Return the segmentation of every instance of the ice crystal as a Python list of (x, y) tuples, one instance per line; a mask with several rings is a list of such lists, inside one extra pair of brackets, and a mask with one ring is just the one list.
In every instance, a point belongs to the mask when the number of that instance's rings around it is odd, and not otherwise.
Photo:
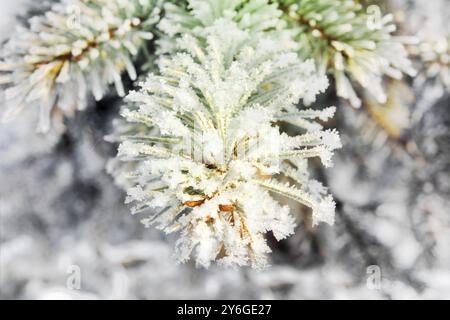
[[(251, 265), (258, 269), (268, 265), (266, 254), (270, 251), (263, 235), (271, 230), (276, 239), (281, 240), (294, 232), (295, 221), (288, 206), (279, 204), (271, 195), (278, 194), (299, 202), (311, 208), (314, 225), (322, 221), (332, 224), (334, 219), (334, 203), (325, 188), (309, 179), (306, 159), (319, 156), (325, 166), (329, 166), (333, 150), (341, 146), (336, 131), (322, 129), (316, 118), (326, 121), (335, 112), (333, 107), (321, 111), (297, 108), (296, 103), (301, 99), (309, 103), (328, 86), (327, 77), (316, 75), (313, 60), (301, 62), (296, 53), (289, 51), (293, 44), (276, 37), (242, 28), (237, 22), (225, 17), (217, 19), (210, 26), (203, 28), (204, 41), (188, 34), (177, 41), (178, 53), (159, 61), (159, 73), (150, 74), (139, 90), (128, 94), (130, 105), (122, 112), (131, 125), (136, 124), (135, 134), (125, 136), (119, 148), (119, 158), (138, 162), (137, 169), (130, 176), (135, 185), (128, 190), (127, 202), (135, 202), (134, 214), (150, 207), (153, 213), (141, 221), (148, 226), (154, 224), (167, 233), (180, 231), (181, 236), (176, 245), (178, 261), (186, 261), (194, 253), (197, 264), (207, 267), (214, 261), (231, 266)], [(297, 128), (298, 135), (289, 135), (280, 128), (281, 123), (289, 123)]]
[(51, 125), (51, 116), (57, 119), (64, 115), (71, 116), (76, 109), (80, 110), (86, 108), (87, 94), (92, 92), (96, 100), (101, 99), (106, 91), (108, 84), (114, 83), (117, 93), (122, 96), (126, 94), (121, 79), (121, 72), (126, 70), (131, 79), (136, 79), (136, 72), (132, 60), (146, 40), (154, 37), (149, 28), (158, 20), (158, 11), (154, 0), (64, 0), (60, 3), (54, 4), (48, 12), (41, 16), (35, 16), (29, 20), (30, 27), (18, 27), (17, 31), (10, 39), (1, 52), (0, 71), (0, 83), (8, 86), (4, 93), (9, 107), (4, 114), (4, 120), (12, 118), (24, 107), (37, 101), (40, 105), (40, 116), (38, 131), (47, 132)]

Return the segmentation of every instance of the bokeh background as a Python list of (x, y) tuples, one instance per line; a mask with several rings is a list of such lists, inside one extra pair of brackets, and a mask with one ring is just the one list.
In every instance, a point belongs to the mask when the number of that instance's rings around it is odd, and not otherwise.
[[(109, 160), (115, 155), (116, 146), (104, 140), (122, 102), (112, 94), (66, 122), (67, 133), (43, 136), (34, 133), (38, 109), (28, 108), (15, 121), (0, 125), (0, 299), (303, 299), (450, 299), (450, 101), (449, 88), (426, 72), (415, 79), (385, 82), (390, 97), (386, 107), (367, 100), (359, 111), (336, 99), (332, 90), (326, 93), (319, 105), (338, 105), (337, 117), (329, 124), (341, 132), (344, 147), (336, 153), (334, 167), (326, 170), (316, 168), (315, 175), (329, 186), (337, 202), (336, 226), (321, 225), (312, 229), (306, 211), (299, 206), (294, 210), (299, 223), (295, 235), (278, 243), (270, 238), (272, 266), (263, 272), (249, 269), (225, 269), (214, 266), (206, 270), (196, 268), (193, 263), (178, 265), (172, 255), (175, 236), (166, 236), (155, 228), (146, 229), (123, 203), (125, 195), (105, 170)], [(413, 34), (425, 41), (444, 41), (449, 38), (450, 0), (392, 0), (380, 2), (394, 12), (402, 34)], [(0, 0), (0, 41), (4, 41), (30, 6), (27, 0)], [(80, 289), (73, 288), (74, 269), (80, 271)], [(448, 73), (449, 61), (444, 59), (437, 67)]]

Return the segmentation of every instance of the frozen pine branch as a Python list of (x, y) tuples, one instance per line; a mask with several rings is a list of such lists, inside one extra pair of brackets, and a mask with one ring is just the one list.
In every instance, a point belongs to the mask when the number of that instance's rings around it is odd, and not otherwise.
[(336, 84), (337, 95), (350, 101), (352, 106), (357, 107), (361, 106), (361, 100), (354, 87), (362, 88), (380, 103), (385, 103), (387, 98), (383, 86), (383, 76), (400, 79), (403, 73), (413, 76), (415, 73), (403, 43), (416, 41), (412, 38), (398, 37), (391, 35), (396, 29), (392, 14), (382, 15), (379, 7), (371, 5), (366, 9), (360, 4), (352, 0), (281, 0), (280, 6), (284, 12), (284, 17), (290, 27), (297, 32), (296, 39), (300, 45), (299, 53), (302, 58), (314, 58), (317, 62), (319, 69), (333, 76)]
[(38, 130), (42, 132), (48, 131), (51, 125), (51, 118), (61, 119), (62, 115), (71, 116), (75, 110), (80, 110), (86, 107), (88, 93), (92, 93), (96, 100), (102, 99), (110, 84), (114, 83), (117, 93), (121, 96), (126, 95), (120, 76), (125, 69), (132, 80), (136, 79), (136, 71), (132, 61), (146, 41), (153, 38), (151, 28), (159, 19), (159, 7), (155, 6), (156, 0), (66, 0), (53, 5), (45, 15), (32, 17), (29, 22), (30, 27), (19, 27), (1, 51), (0, 70), (0, 84), (6, 84), (5, 96), (7, 104), (7, 109), (3, 116), (5, 120), (12, 118), (23, 108), (30, 104), (40, 106), (40, 116)]
[[(158, 73), (150, 74), (139, 91), (130, 93), (128, 97), (130, 104), (123, 114), (130, 123), (137, 126), (136, 134), (125, 136), (119, 150), (119, 158), (137, 162), (136, 170), (129, 175), (135, 186), (129, 188), (127, 202), (135, 202), (134, 214), (149, 208), (154, 212), (142, 222), (148, 225), (155, 224), (167, 233), (178, 231), (182, 234), (176, 245), (178, 261), (186, 261), (194, 253), (197, 264), (207, 267), (213, 261), (232, 266), (251, 265), (258, 269), (267, 265), (266, 253), (270, 252), (263, 235), (270, 230), (279, 241), (293, 233), (295, 222), (288, 206), (281, 206), (271, 195), (277, 194), (296, 201), (312, 209), (313, 225), (323, 221), (332, 224), (334, 220), (334, 202), (323, 185), (308, 178), (307, 159), (314, 157), (320, 158), (325, 166), (329, 166), (333, 150), (340, 147), (339, 135), (334, 131), (324, 131), (315, 118), (327, 119), (333, 115), (334, 108), (317, 111), (307, 109), (297, 110), (296, 103), (301, 99), (311, 102), (328, 86), (326, 77), (316, 75), (313, 61), (301, 62), (295, 53), (289, 51), (293, 44), (264, 33), (241, 28), (231, 17), (218, 19), (202, 31), (204, 41), (188, 34), (177, 41), (178, 54), (160, 60)], [(279, 125), (283, 123), (290, 123), (298, 128), (298, 135), (288, 136)]]
[(231, 0), (227, 1), (217, 0), (188, 0), (186, 5), (167, 3), (164, 6), (164, 16), (158, 25), (159, 29), (164, 32), (164, 36), (158, 40), (159, 47), (158, 53), (170, 53), (177, 50), (176, 39), (183, 35), (190, 35), (205, 41), (205, 28), (214, 24), (217, 19), (226, 18), (233, 21), (243, 30), (247, 30), (252, 33), (265, 32), (283, 29), (286, 24), (283, 20), (279, 19), (282, 13), (278, 8), (278, 5), (267, 0)]
[[(415, 34), (423, 44), (407, 47), (420, 74), (414, 81), (389, 79), (383, 80), (387, 103), (378, 103), (345, 71), (364, 109), (342, 108), (329, 125), (338, 128), (344, 147), (334, 157), (332, 170), (323, 169), (319, 158), (329, 166), (332, 149), (339, 145), (336, 134), (321, 127), (334, 113), (334, 108), (319, 109), (338, 102), (333, 91), (318, 97), (313, 108), (286, 107), (299, 97), (311, 101), (324, 85), (313, 69), (313, 63), (289, 60), (284, 67), (274, 68), (277, 55), (301, 51), (298, 42), (288, 40), (297, 28), (284, 29), (290, 22), (279, 18), (288, 11), (274, 1), (182, 0), (166, 6), (159, 32), (151, 28), (161, 48), (154, 54), (154, 42), (148, 42), (149, 52), (139, 56), (136, 65), (147, 62), (153, 73), (126, 105), (110, 139), (125, 142), (121, 148), (123, 155), (110, 162), (109, 169), (123, 188), (127, 188), (136, 213), (153, 206), (138, 216), (146, 222), (164, 229), (172, 226), (183, 234), (176, 250), (202, 265), (212, 264), (211, 257), (223, 264), (251, 264), (262, 267), (269, 262), (274, 266), (263, 272), (214, 268), (206, 272), (195, 270), (193, 264), (177, 265), (170, 256), (173, 250), (160, 231), (141, 227), (134, 216), (127, 216), (122, 193), (104, 173), (104, 164), (115, 147), (101, 140), (122, 102), (111, 85), (105, 92), (106, 96), (83, 112), (76, 112), (62, 136), (35, 134), (36, 119), (34, 112), (22, 112), (18, 121), (0, 126), (0, 221), (1, 225), (0, 296), (6, 299), (92, 298), (97, 299), (269, 299), (335, 299), (350, 298), (373, 299), (441, 299), (450, 297), (450, 231), (450, 143), (449, 94), (444, 85), (448, 64), (448, 33), (449, 0), (354, 0), (365, 5), (376, 3), (394, 13), (402, 33)], [(213, 114), (195, 106), (196, 97), (204, 106), (230, 106), (238, 89), (250, 93), (249, 99), (239, 99), (239, 111), (231, 117), (226, 135), (246, 135), (225, 172), (217, 163), (227, 163), (219, 150), (225, 145), (234, 152), (231, 142), (223, 143)], [(34, 0), (35, 11), (18, 5), (21, 1), (0, 1), (1, 22), (6, 26), (4, 17), (20, 12), (25, 26), (29, 27), (27, 16), (41, 15), (52, 8)], [(61, 279), (72, 262), (82, 269), (82, 290), (69, 290)], [(279, 51), (269, 51), (264, 57), (251, 51), (247, 58), (262, 57), (251, 66), (242, 61), (246, 47), (257, 49), (259, 42), (279, 44)], [(252, 255), (248, 233), (259, 242), (263, 236), (273, 253), (266, 257), (264, 245), (259, 247), (258, 256)], [(333, 227), (312, 228), (312, 222), (333, 221), (333, 203), (324, 186), (328, 187), (336, 202), (336, 220)], [(186, 137), (169, 132), (173, 113), (187, 123), (177, 127), (181, 133), (187, 127)], [(380, 276), (379, 290), (371, 290), (368, 285), (377, 268)], [(248, 75), (262, 70), (271, 74), (254, 83)], [(289, 136), (282, 148), (272, 148), (281, 132)], [(176, 199), (172, 220), (167, 207), (158, 207), (171, 199)], [(228, 47), (221, 69), (212, 63)], [(204, 122), (194, 119), (193, 109), (205, 112)], [(278, 94), (292, 92), (303, 94), (291, 99)], [(229, 26), (230, 22), (249, 35), (244, 37)], [(25, 103), (37, 112), (39, 99)], [(218, 34), (220, 50), (210, 50)], [(200, 148), (206, 140), (204, 153), (190, 153)], [(168, 74), (170, 66), (177, 67), (177, 75)], [(212, 129), (206, 132), (201, 126), (212, 122)], [(307, 2), (311, 5), (332, 2), (315, 0)], [(316, 53), (304, 57), (318, 61)], [(230, 204), (234, 198), (246, 206)], [(293, 232), (291, 236), (279, 242), (275, 240)], [(332, 69), (329, 65), (328, 74), (334, 84)], [(148, 72), (139, 66), (138, 75)], [(202, 92), (211, 93), (207, 102)], [(0, 27), (3, 38), (8, 31)], [(275, 73), (277, 81), (268, 82)], [(242, 227), (241, 216), (249, 232)], [(229, 101), (224, 105), (210, 102)], [(196, 187), (183, 189), (180, 184)], [(282, 71), (291, 67), (292, 74)], [(62, 0), (49, 0), (54, 5)], [(191, 60), (182, 65), (181, 59)], [(308, 161), (316, 153), (319, 157)]]
[(417, 59), (420, 66), (419, 73), (415, 80), (418, 87), (422, 86), (427, 80), (434, 80), (435, 84), (443, 90), (449, 92), (450, 90), (450, 35), (446, 36), (436, 37), (437, 39), (421, 41), (420, 44), (411, 47), (412, 55)]

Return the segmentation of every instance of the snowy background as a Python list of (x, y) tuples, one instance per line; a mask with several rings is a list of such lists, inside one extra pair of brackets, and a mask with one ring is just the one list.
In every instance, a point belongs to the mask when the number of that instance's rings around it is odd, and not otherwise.
[[(36, 110), (28, 107), (15, 122), (0, 125), (0, 297), (4, 299), (44, 299), (51, 298), (74, 299), (218, 299), (351, 299), (450, 299), (450, 95), (445, 89), (427, 82), (416, 85), (410, 81), (389, 83), (395, 103), (391, 116), (393, 123), (402, 129), (401, 138), (392, 139), (372, 121), (367, 113), (341, 104), (334, 125), (341, 131), (344, 147), (336, 153), (334, 167), (325, 171), (318, 170), (317, 176), (329, 186), (337, 202), (336, 226), (322, 225), (312, 230), (300, 207), (297, 211), (298, 227), (295, 235), (279, 243), (268, 239), (272, 249), (272, 267), (262, 272), (246, 269), (235, 270), (212, 267), (208, 270), (198, 269), (191, 263), (178, 266), (172, 256), (175, 237), (167, 237), (154, 228), (146, 229), (123, 203), (124, 195), (105, 171), (106, 162), (115, 155), (115, 147), (102, 139), (111, 129), (111, 123), (121, 105), (116, 96), (109, 96), (68, 122), (66, 135), (35, 135)], [(426, 39), (450, 34), (448, 22), (450, 1), (399, 1), (391, 1), (399, 16), (405, 21), (406, 31)], [(16, 15), (24, 10), (26, 1), (0, 0), (0, 40), (4, 40), (14, 28)], [(80, 270), (81, 288), (73, 288), (72, 276)], [(339, 104), (330, 92), (326, 102)]]

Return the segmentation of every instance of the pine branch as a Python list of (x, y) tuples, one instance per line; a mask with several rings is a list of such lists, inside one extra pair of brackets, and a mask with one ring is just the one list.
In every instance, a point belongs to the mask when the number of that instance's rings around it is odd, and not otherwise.
[(153, 38), (152, 27), (158, 20), (159, 9), (153, 0), (128, 0), (124, 1), (114, 0), (66, 0), (56, 4), (44, 15), (31, 18), (29, 27), (20, 27), (7, 43), (1, 52), (0, 73), (0, 84), (6, 84), (5, 96), (9, 107), (4, 114), (4, 120), (8, 120), (16, 116), (19, 111), (28, 104), (37, 102), (40, 106), (40, 116), (38, 130), (46, 133), (51, 125), (51, 115), (62, 114), (70, 116), (77, 110), (86, 109), (88, 93), (92, 93), (96, 100), (101, 100), (109, 84), (114, 83), (117, 93), (121, 96), (126, 95), (120, 76), (125, 69), (132, 80), (136, 79), (136, 71), (133, 65), (133, 58), (147, 41)]
[(391, 34), (397, 29), (393, 22), (393, 15), (389, 14), (383, 16), (378, 6), (370, 6), (366, 9), (360, 4), (354, 1), (328, 0), (282, 0), (280, 6), (284, 13), (284, 18), (292, 29), (296, 31), (296, 38), (299, 43), (299, 53), (301, 57), (314, 58), (320, 69), (334, 77), (338, 96), (349, 100), (353, 107), (361, 107), (361, 100), (354, 88), (355, 83), (380, 103), (384, 103), (387, 99), (382, 82), (384, 76), (400, 79), (403, 73), (412, 76), (416, 74), (403, 43), (413, 43), (416, 39), (405, 37), (396, 37)]
[[(159, 213), (145, 223), (155, 223), (160, 229), (170, 232), (177, 230), (181, 233), (176, 249), (178, 261), (187, 261), (193, 253), (197, 264), (207, 267), (214, 261), (228, 265), (251, 265), (257, 269), (267, 266), (268, 247), (263, 236), (270, 230), (279, 241), (292, 234), (295, 223), (288, 206), (282, 206), (272, 198), (268, 191), (280, 193), (313, 209), (313, 225), (323, 221), (333, 224), (334, 203), (324, 188), (308, 179), (307, 168), (295, 164), (312, 156), (322, 156), (328, 163), (333, 150), (341, 146), (336, 131), (323, 131), (318, 123), (313, 132), (304, 126), (297, 136), (289, 136), (278, 126), (278, 122), (303, 121), (314, 123), (316, 118), (326, 120), (334, 114), (334, 107), (322, 111), (304, 110), (298, 111), (296, 105), (299, 100), (311, 102), (328, 84), (324, 76), (317, 75), (312, 61), (301, 62), (292, 50), (295, 45), (282, 31), (273, 32), (255, 23), (270, 13), (274, 15), (270, 26), (282, 24), (277, 9), (265, 1), (247, 1), (223, 2), (219, 0), (189, 1), (191, 9), (166, 5), (170, 12), (159, 26), (169, 34), (159, 39), (160, 52), (171, 53), (161, 57), (158, 64), (159, 70), (149, 75), (138, 90), (127, 97), (129, 102), (123, 113), (130, 122), (118, 126), (117, 130), (125, 138), (120, 147), (120, 156), (134, 160), (134, 186), (128, 188), (128, 201), (135, 201), (137, 210), (148, 207)], [(299, 188), (281, 185), (277, 180), (282, 172), (290, 172)], [(323, 151), (313, 155), (298, 152), (302, 148)], [(153, 180), (162, 183), (166, 188), (156, 192)], [(166, 143), (168, 138), (182, 140), (181, 144)], [(296, 159), (290, 162), (288, 153), (296, 153)], [(178, 31), (169, 33), (169, 25)], [(115, 174), (122, 177), (123, 171), (117, 170)], [(290, 171), (284, 166), (293, 166)]]

